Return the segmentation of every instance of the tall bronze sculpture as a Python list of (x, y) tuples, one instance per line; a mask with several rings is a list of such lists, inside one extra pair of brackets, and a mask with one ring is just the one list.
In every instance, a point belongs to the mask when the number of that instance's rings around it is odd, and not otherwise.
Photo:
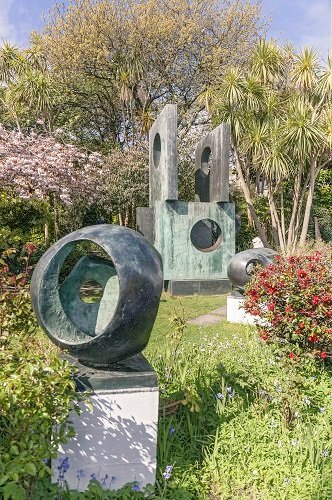
[(164, 278), (169, 291), (174, 295), (207, 294), (225, 293), (231, 288), (227, 275), (227, 264), (235, 252), (235, 212), (234, 205), (229, 199), (229, 176), (230, 132), (228, 124), (221, 124), (198, 143), (196, 150), (196, 171), (195, 175), (196, 195), (195, 201), (187, 202), (178, 200), (177, 131), (177, 112), (176, 105), (167, 104), (150, 129), (149, 141), (150, 159), (149, 163), (150, 181), (150, 207), (137, 209), (137, 229), (148, 238), (162, 256), (164, 268)]

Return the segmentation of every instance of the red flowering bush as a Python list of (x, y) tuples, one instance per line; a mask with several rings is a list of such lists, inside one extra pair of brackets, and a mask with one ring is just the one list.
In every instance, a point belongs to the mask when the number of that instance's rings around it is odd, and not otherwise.
[[(245, 306), (246, 311), (260, 318), (258, 326), (260, 337), (265, 341), (283, 339), (313, 353), (322, 359), (332, 356), (332, 267), (331, 256), (327, 253), (317, 252), (306, 256), (276, 257), (275, 263), (264, 269), (259, 269), (247, 287), (245, 293), (246, 297)], [(295, 354), (291, 352), (288, 356), (292, 359), (296, 358)]]

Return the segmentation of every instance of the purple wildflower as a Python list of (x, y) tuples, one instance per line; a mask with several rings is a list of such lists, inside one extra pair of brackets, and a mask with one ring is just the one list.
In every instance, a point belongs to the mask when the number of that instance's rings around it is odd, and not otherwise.
[(173, 468), (173, 466), (169, 465), (168, 464), (165, 468), (165, 470), (163, 474), (163, 476), (166, 480), (170, 479)]

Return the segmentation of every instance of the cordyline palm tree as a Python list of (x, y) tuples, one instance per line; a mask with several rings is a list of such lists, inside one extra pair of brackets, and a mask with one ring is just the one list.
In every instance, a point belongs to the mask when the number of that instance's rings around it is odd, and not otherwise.
[(213, 109), (216, 121), (228, 121), (231, 125), (231, 139), (238, 178), (253, 222), (265, 246), (269, 245), (266, 230), (261, 223), (254, 207), (257, 194), (267, 197), (270, 213), (270, 226), (274, 244), (286, 253), (292, 252), (297, 244), (303, 245), (307, 237), (316, 179), (321, 169), (332, 161), (331, 147), (332, 141), (332, 69), (331, 58), (325, 68), (321, 68), (314, 51), (306, 48), (299, 54), (295, 54), (289, 47), (279, 49), (274, 43), (262, 40), (255, 50), (249, 70), (233, 68), (228, 71), (220, 87), (215, 89)]
[(39, 46), (33, 44), (30, 49), (21, 51), (8, 43), (4, 43), (0, 50), (0, 83), (2, 83), (3, 89), (1, 103), (8, 118), (13, 118), (19, 131), (21, 130), (21, 121), (26, 119), (28, 115), (32, 116), (37, 120), (41, 120), (46, 130), (52, 131), (52, 116), (51, 111), (54, 99), (54, 94), (49, 76), (48, 76), (46, 60)]

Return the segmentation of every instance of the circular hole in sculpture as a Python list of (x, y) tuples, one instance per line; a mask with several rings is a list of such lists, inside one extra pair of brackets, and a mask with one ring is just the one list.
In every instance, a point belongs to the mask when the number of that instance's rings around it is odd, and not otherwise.
[(252, 260), (248, 262), (246, 266), (246, 272), (248, 276), (252, 276), (254, 273), (256, 269), (260, 264), (258, 260)]
[(71, 244), (61, 267), (58, 278), (59, 297), (63, 311), (69, 320), (76, 329), (91, 337), (100, 335), (111, 321), (116, 310), (119, 298), (119, 279), (114, 265), (111, 258), (99, 245), (87, 240), (81, 240)]
[(201, 168), (204, 173), (204, 174), (208, 175), (210, 173), (212, 166), (212, 153), (210, 147), (206, 147), (203, 151), (202, 153), (201, 160)]
[(82, 301), (89, 304), (90, 303), (100, 302), (101, 299), (103, 295), (104, 289), (102, 285), (96, 281), (94, 280), (89, 280), (82, 283), (82, 284), (80, 288), (80, 297), (81, 301)]
[(202, 219), (195, 224), (191, 229), (190, 238), (193, 245), (196, 249), (205, 252), (210, 252), (216, 250), (221, 244), (222, 239), (220, 226), (214, 220), (210, 219)]
[(156, 168), (159, 166), (161, 154), (161, 138), (159, 134), (160, 133), (156, 133), (153, 144), (153, 163)]

